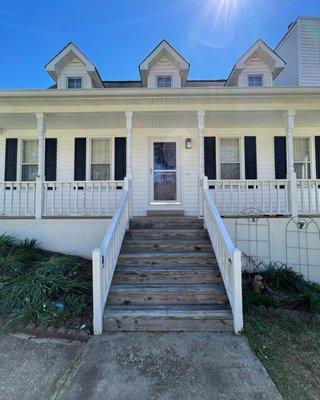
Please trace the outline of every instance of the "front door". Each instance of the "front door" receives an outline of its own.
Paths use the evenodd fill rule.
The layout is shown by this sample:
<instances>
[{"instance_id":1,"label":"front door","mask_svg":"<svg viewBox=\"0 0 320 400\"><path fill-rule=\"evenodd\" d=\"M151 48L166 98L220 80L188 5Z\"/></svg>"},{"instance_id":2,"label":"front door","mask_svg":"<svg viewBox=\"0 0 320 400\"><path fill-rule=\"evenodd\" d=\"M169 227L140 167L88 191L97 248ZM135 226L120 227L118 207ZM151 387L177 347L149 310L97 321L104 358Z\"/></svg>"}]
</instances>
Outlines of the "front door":
<instances>
[{"instance_id":1,"label":"front door","mask_svg":"<svg viewBox=\"0 0 320 400\"><path fill-rule=\"evenodd\" d=\"M152 140L150 144L150 151L151 155L150 160L150 202L153 204L179 204L179 175L178 171L179 159L179 153L178 148L179 142L176 140Z\"/></svg>"}]
</instances>

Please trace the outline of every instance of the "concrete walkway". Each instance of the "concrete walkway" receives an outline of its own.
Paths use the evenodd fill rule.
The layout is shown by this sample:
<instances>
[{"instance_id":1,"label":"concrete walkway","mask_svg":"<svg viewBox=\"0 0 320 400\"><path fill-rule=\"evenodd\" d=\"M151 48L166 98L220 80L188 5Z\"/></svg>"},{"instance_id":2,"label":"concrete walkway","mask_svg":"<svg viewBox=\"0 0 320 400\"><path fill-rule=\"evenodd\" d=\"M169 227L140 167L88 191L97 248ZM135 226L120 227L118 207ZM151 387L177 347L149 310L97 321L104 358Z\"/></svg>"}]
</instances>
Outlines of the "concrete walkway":
<instances>
[{"instance_id":1,"label":"concrete walkway","mask_svg":"<svg viewBox=\"0 0 320 400\"><path fill-rule=\"evenodd\" d=\"M97 399L118 400L151 400L156 399L167 400L200 400L213 399L242 400L259 399L276 400L281 398L276 388L257 358L252 353L245 339L231 334L211 333L207 334L191 333L163 333L149 334L145 333L107 334L92 339L85 345L70 342L16 337L0 333L0 399L49 400L93 400Z\"/></svg>"}]
</instances>

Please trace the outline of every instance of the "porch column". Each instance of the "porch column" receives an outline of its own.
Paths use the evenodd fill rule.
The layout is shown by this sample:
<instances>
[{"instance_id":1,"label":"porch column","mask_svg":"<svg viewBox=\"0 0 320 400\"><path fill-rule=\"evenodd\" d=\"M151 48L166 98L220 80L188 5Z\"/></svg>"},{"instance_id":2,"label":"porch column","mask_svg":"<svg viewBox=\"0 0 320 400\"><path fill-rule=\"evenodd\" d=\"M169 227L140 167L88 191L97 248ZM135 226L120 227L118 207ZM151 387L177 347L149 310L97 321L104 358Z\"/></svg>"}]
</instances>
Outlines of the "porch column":
<instances>
[{"instance_id":1,"label":"porch column","mask_svg":"<svg viewBox=\"0 0 320 400\"><path fill-rule=\"evenodd\" d=\"M45 137L46 127L45 114L41 113L36 113L37 125L38 147L38 168L36 180L36 192L35 215L36 218L42 218L43 208L43 183L45 180L45 172L44 168L45 158Z\"/></svg>"},{"instance_id":2,"label":"porch column","mask_svg":"<svg viewBox=\"0 0 320 400\"><path fill-rule=\"evenodd\" d=\"M298 215L297 192L297 183L296 174L294 170L294 153L293 142L295 110L288 110L285 114L286 131L287 141L286 139L287 147L287 178L290 182L289 183L289 203L291 215L294 217Z\"/></svg>"},{"instance_id":3,"label":"porch column","mask_svg":"<svg viewBox=\"0 0 320 400\"><path fill-rule=\"evenodd\" d=\"M126 175L128 179L129 191L129 211L130 217L132 214L132 209L133 205L132 203L133 199L132 192L132 130L133 112L131 111L127 111L126 113L125 111L126 125L126 130L127 134L126 143Z\"/></svg>"},{"instance_id":4,"label":"porch column","mask_svg":"<svg viewBox=\"0 0 320 400\"><path fill-rule=\"evenodd\" d=\"M198 212L200 218L203 214L203 189L204 167L204 139L205 111L198 111L197 116L198 114L198 174L199 178L198 187Z\"/></svg>"}]
</instances>

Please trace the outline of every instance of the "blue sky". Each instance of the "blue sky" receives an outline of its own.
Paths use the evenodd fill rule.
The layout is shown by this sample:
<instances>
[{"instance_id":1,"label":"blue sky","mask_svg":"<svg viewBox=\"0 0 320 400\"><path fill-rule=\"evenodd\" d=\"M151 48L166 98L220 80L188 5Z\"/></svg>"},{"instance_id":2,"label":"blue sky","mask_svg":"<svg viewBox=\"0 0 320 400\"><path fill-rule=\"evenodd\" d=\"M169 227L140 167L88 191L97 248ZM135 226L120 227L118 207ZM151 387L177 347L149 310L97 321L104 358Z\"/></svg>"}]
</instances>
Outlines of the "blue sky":
<instances>
[{"instance_id":1,"label":"blue sky","mask_svg":"<svg viewBox=\"0 0 320 400\"><path fill-rule=\"evenodd\" d=\"M0 74L0 88L43 88L52 84L52 80L45 72L44 65L71 40L94 62L104 80L139 80L138 65L149 52L165 37L191 64L189 79L220 79L226 77L237 58L259 38L265 40L271 47L275 46L285 32L288 24L300 15L320 15L320 0L90 0L56 0L52 3L45 0L1 0L0 5L0 39L1 51Z\"/></svg>"}]
</instances>

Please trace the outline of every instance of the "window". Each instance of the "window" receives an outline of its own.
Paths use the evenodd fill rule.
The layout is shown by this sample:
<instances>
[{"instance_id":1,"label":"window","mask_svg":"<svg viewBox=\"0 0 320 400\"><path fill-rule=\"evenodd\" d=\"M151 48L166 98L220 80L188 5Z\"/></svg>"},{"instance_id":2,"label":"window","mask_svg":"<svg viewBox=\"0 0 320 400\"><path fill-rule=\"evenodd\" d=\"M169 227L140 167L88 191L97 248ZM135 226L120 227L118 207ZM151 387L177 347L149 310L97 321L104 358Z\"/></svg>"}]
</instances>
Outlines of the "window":
<instances>
[{"instance_id":1,"label":"window","mask_svg":"<svg viewBox=\"0 0 320 400\"><path fill-rule=\"evenodd\" d=\"M220 179L240 179L240 138L220 138Z\"/></svg>"},{"instance_id":2,"label":"window","mask_svg":"<svg viewBox=\"0 0 320 400\"><path fill-rule=\"evenodd\" d=\"M160 88L171 88L172 86L172 76L157 76L157 87Z\"/></svg>"},{"instance_id":3,"label":"window","mask_svg":"<svg viewBox=\"0 0 320 400\"><path fill-rule=\"evenodd\" d=\"M67 80L67 85L68 89L81 89L82 87L82 78L80 77L68 77Z\"/></svg>"},{"instance_id":4,"label":"window","mask_svg":"<svg viewBox=\"0 0 320 400\"><path fill-rule=\"evenodd\" d=\"M256 74L252 75L248 75L248 86L255 87L259 87L263 86L263 78L262 74Z\"/></svg>"},{"instance_id":5,"label":"window","mask_svg":"<svg viewBox=\"0 0 320 400\"><path fill-rule=\"evenodd\" d=\"M293 145L294 143L294 168L296 175L298 179L310 179L310 153L309 138L294 138Z\"/></svg>"},{"instance_id":6,"label":"window","mask_svg":"<svg viewBox=\"0 0 320 400\"><path fill-rule=\"evenodd\" d=\"M35 181L36 179L38 167L38 140L23 140L22 159L22 181Z\"/></svg>"},{"instance_id":7,"label":"window","mask_svg":"<svg viewBox=\"0 0 320 400\"><path fill-rule=\"evenodd\" d=\"M110 173L111 159L111 139L91 139L91 180L110 180L111 172Z\"/></svg>"}]
</instances>

